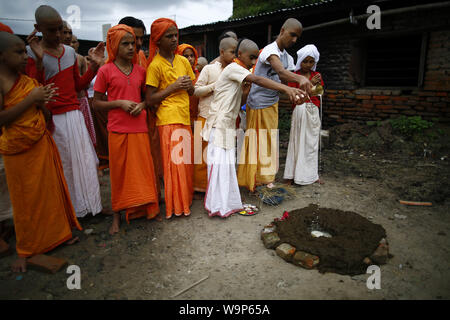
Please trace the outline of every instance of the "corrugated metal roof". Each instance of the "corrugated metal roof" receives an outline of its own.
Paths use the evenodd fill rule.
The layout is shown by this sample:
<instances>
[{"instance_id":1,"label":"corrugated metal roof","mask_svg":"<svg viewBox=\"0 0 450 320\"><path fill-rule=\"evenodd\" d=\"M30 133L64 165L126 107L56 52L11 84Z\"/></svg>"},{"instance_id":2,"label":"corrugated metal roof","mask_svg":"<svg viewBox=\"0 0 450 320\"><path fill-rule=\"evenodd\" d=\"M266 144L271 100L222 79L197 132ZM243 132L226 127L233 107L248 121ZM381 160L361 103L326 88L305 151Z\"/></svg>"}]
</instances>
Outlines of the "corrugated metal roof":
<instances>
[{"instance_id":1,"label":"corrugated metal roof","mask_svg":"<svg viewBox=\"0 0 450 320\"><path fill-rule=\"evenodd\" d=\"M322 0L322 1L315 3L307 4L300 6L280 9L268 12L263 12L256 15L248 16L242 18L238 18L226 20L219 21L211 23L199 25L193 25L179 30L186 30L192 28L211 26L221 23L226 23L243 21L248 20L259 17L276 14L276 13L280 13L294 11L301 9L316 7L332 3L337 1L333 0Z\"/></svg>"}]
</instances>

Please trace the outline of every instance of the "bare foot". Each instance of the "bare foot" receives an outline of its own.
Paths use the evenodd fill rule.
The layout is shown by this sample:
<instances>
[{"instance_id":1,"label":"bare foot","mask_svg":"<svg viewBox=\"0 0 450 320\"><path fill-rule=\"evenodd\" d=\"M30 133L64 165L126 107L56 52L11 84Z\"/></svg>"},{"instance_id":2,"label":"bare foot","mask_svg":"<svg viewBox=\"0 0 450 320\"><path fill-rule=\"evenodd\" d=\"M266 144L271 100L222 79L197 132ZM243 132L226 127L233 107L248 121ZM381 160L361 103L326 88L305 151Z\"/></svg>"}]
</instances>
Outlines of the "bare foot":
<instances>
[{"instance_id":1,"label":"bare foot","mask_svg":"<svg viewBox=\"0 0 450 320\"><path fill-rule=\"evenodd\" d=\"M75 244L75 243L80 241L79 237L73 237L73 238L69 240L64 244L69 245Z\"/></svg>"},{"instance_id":2,"label":"bare foot","mask_svg":"<svg viewBox=\"0 0 450 320\"><path fill-rule=\"evenodd\" d=\"M18 259L13 263L11 267L13 272L26 272L26 258L22 257L18 257Z\"/></svg>"},{"instance_id":3,"label":"bare foot","mask_svg":"<svg viewBox=\"0 0 450 320\"><path fill-rule=\"evenodd\" d=\"M286 185L292 185L293 183L293 179L286 179L285 182Z\"/></svg>"},{"instance_id":4,"label":"bare foot","mask_svg":"<svg viewBox=\"0 0 450 320\"><path fill-rule=\"evenodd\" d=\"M113 235L119 232L120 230L120 213L116 213L115 211L113 218L113 222L112 225L109 230L109 234L112 235Z\"/></svg>"},{"instance_id":5,"label":"bare foot","mask_svg":"<svg viewBox=\"0 0 450 320\"><path fill-rule=\"evenodd\" d=\"M155 218L156 221L161 222L162 222L163 219L162 218L161 214L158 214Z\"/></svg>"},{"instance_id":6,"label":"bare foot","mask_svg":"<svg viewBox=\"0 0 450 320\"><path fill-rule=\"evenodd\" d=\"M269 183L268 185L267 183L267 188L271 189L275 186L274 185L273 183Z\"/></svg>"}]
</instances>

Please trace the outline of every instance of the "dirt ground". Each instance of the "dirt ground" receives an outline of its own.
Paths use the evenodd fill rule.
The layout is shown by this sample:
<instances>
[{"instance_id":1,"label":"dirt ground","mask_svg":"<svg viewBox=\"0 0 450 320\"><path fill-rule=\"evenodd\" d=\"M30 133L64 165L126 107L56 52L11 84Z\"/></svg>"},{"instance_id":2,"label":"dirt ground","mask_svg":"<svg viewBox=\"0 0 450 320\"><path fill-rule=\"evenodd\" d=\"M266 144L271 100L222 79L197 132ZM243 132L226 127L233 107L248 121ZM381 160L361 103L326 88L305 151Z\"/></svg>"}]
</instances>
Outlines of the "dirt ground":
<instances>
[{"instance_id":1,"label":"dirt ground","mask_svg":"<svg viewBox=\"0 0 450 320\"><path fill-rule=\"evenodd\" d=\"M439 137L430 142L405 140L394 135L387 125L373 126L349 124L330 128L330 143L321 151L320 170L324 185L296 186L296 199L286 200L276 208L261 204L259 199L242 190L243 202L258 205L262 210L255 216L234 215L226 219L208 217L200 200L194 200L190 217L177 217L160 222L141 219L122 224L120 234L112 237L107 233L113 217L101 215L79 219L84 229L93 229L93 233L75 232L82 240L75 245L59 247L49 254L64 258L81 268L81 290L69 290L66 286L68 275L65 268L56 274L47 274L30 269L22 278L9 271L14 255L0 259L0 299L251 299L450 299L450 214L449 184L450 180L450 129L443 125ZM312 203L324 207L355 212L384 227L393 257L386 265L381 266L381 289L369 290L366 285L369 273L352 277L303 269L285 261L263 246L260 236L261 229L275 218L280 218L283 212L305 207ZM280 132L280 166L278 181L282 180L289 131ZM101 178L104 206L110 209L109 194L109 175ZM429 201L433 203L432 207L401 205L398 200ZM206 276L206 280L182 294L173 296ZM14 247L14 236L8 241Z\"/></svg>"}]
</instances>

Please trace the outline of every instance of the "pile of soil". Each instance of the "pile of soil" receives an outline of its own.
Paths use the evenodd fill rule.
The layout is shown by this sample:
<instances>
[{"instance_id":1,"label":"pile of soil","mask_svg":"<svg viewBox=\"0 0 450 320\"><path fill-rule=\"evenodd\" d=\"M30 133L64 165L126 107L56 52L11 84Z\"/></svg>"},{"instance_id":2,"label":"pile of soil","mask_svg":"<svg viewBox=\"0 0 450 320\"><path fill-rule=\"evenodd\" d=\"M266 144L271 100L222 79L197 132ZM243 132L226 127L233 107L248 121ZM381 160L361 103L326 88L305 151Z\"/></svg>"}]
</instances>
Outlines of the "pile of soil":
<instances>
[{"instance_id":1,"label":"pile of soil","mask_svg":"<svg viewBox=\"0 0 450 320\"><path fill-rule=\"evenodd\" d=\"M289 218L284 220L275 222L277 233L282 243L288 243L293 246L299 251L303 251L318 256L320 261L317 267L320 273L331 272L346 275L356 275L366 273L367 265L363 263L364 258L371 256L378 246L381 239L386 237L386 231L381 225L375 224L358 214L352 212L326 208L319 208L317 205L311 204L307 207L289 212ZM322 230L332 234L331 238L319 237L321 238L315 238L311 236L311 224L319 216L319 224Z\"/></svg>"}]
</instances>

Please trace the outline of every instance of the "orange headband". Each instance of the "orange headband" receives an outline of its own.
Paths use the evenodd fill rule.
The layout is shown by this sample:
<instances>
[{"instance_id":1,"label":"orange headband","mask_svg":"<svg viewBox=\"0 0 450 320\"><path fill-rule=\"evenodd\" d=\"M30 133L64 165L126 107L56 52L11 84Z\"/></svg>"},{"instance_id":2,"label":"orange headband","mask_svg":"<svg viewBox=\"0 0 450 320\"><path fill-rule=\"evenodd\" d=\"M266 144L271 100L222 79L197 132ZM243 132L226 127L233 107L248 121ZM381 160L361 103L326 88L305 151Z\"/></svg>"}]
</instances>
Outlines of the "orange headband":
<instances>
[{"instance_id":1,"label":"orange headband","mask_svg":"<svg viewBox=\"0 0 450 320\"><path fill-rule=\"evenodd\" d=\"M107 36L106 47L108 55L108 59L107 59L106 63L112 62L116 59L121 39L128 33L132 34L135 41L136 41L135 35L132 27L122 24L118 24L108 30ZM138 60L138 56L135 47L135 53L132 61L134 65Z\"/></svg>"},{"instance_id":2,"label":"orange headband","mask_svg":"<svg viewBox=\"0 0 450 320\"><path fill-rule=\"evenodd\" d=\"M195 58L194 64L192 67L194 70L197 65L198 59L198 55L197 51L192 45L188 44L180 44L177 49L176 54L183 55L183 54L186 49L190 49L194 52Z\"/></svg>"},{"instance_id":3,"label":"orange headband","mask_svg":"<svg viewBox=\"0 0 450 320\"><path fill-rule=\"evenodd\" d=\"M169 27L174 26L178 29L177 24L173 20L166 18L159 18L152 23L151 28L151 33L150 38L149 45L148 66L151 62L156 54L157 48L157 43L161 38L167 30Z\"/></svg>"}]
</instances>

